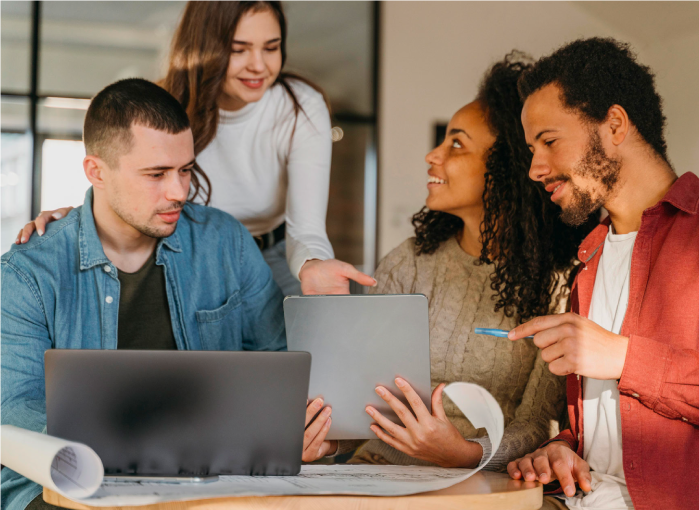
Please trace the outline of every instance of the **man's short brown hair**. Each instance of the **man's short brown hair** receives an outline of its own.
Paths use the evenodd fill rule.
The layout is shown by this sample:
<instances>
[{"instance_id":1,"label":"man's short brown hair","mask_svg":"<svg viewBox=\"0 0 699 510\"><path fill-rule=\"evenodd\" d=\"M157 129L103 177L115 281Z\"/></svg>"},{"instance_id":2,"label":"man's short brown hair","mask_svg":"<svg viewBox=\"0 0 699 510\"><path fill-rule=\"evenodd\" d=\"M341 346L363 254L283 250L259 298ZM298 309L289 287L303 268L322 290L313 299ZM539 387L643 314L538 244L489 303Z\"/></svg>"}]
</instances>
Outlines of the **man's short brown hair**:
<instances>
[{"instance_id":1,"label":"man's short brown hair","mask_svg":"<svg viewBox=\"0 0 699 510\"><path fill-rule=\"evenodd\" d=\"M172 95L159 86L146 80L138 78L131 78L118 81L106 87L93 98L86 115L83 131L83 139L87 154L102 158L111 168L117 168L120 155L130 152L133 144L133 134L130 126L135 124L171 134L178 134L190 128L189 120L184 108ZM206 206L210 202L211 187L209 179L196 163L193 168L190 195L188 200L192 201L200 197Z\"/></svg>"},{"instance_id":2,"label":"man's short brown hair","mask_svg":"<svg viewBox=\"0 0 699 510\"><path fill-rule=\"evenodd\" d=\"M130 127L135 124L173 134L177 134L190 128L189 120L184 109L176 99L162 88L146 80L138 78L131 78L118 81L106 87L93 98L86 114L83 131L83 138L87 154L100 157L115 169L118 165L119 156L129 152L133 144L133 135Z\"/></svg>"}]
</instances>

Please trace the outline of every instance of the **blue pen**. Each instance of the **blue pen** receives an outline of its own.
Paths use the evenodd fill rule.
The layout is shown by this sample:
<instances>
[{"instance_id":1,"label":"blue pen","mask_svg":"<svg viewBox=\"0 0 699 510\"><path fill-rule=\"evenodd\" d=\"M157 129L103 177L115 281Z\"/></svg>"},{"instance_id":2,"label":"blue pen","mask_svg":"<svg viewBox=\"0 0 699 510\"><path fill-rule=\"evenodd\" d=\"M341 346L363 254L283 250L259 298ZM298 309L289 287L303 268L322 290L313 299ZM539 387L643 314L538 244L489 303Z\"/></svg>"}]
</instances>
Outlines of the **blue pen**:
<instances>
[{"instance_id":1,"label":"blue pen","mask_svg":"<svg viewBox=\"0 0 699 510\"><path fill-rule=\"evenodd\" d=\"M499 329L483 328L475 328L474 331L477 334L481 334L499 337L504 338L508 338L508 331ZM533 336L528 336L524 338L533 338Z\"/></svg>"}]
</instances>

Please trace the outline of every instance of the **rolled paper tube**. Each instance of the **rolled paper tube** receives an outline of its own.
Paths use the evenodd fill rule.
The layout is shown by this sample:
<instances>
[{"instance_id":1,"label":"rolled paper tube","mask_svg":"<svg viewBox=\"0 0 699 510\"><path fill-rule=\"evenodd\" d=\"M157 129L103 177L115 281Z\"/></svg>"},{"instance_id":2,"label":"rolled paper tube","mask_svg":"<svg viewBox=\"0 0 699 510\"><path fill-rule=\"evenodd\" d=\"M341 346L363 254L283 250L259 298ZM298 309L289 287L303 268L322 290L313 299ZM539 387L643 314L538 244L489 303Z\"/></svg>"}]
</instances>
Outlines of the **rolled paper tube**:
<instances>
[{"instance_id":1,"label":"rolled paper tube","mask_svg":"<svg viewBox=\"0 0 699 510\"><path fill-rule=\"evenodd\" d=\"M1 461L3 465L33 481L70 499L82 499L92 496L101 486L104 474L103 464L96 452L86 445L69 441L9 425L2 425L0 429L1 441Z\"/></svg>"}]
</instances>

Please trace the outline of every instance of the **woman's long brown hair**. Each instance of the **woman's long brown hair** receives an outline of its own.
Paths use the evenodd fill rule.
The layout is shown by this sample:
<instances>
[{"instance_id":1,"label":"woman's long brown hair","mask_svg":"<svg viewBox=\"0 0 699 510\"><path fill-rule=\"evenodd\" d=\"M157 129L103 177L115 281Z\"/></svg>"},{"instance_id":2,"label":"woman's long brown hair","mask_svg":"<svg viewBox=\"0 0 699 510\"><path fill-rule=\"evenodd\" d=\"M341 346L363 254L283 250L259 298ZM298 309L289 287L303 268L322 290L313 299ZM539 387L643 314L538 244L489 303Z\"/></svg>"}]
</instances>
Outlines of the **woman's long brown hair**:
<instances>
[{"instance_id":1,"label":"woman's long brown hair","mask_svg":"<svg viewBox=\"0 0 699 510\"><path fill-rule=\"evenodd\" d=\"M287 25L281 2L274 1L189 1L172 43L168 72L161 85L183 105L189 117L194 139L195 154L199 154L216 136L219 118L218 99L225 80L235 32L240 19L247 12L272 12L280 23L281 35L282 70L286 60L286 45ZM296 119L303 109L289 82L294 79L305 83L322 94L322 90L311 82L293 73L281 72L274 83L283 86L292 100Z\"/></svg>"}]
</instances>

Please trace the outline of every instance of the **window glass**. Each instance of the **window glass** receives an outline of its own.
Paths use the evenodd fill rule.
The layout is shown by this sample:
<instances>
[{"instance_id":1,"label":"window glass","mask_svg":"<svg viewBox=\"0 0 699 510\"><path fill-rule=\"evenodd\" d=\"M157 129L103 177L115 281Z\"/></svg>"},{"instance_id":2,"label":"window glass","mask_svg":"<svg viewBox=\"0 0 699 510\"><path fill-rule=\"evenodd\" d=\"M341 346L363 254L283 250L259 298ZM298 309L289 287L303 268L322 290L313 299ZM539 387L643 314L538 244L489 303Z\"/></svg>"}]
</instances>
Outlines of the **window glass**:
<instances>
[{"instance_id":1,"label":"window glass","mask_svg":"<svg viewBox=\"0 0 699 510\"><path fill-rule=\"evenodd\" d=\"M85 156L85 150L82 141L77 140L45 139L42 144L42 187L41 210L51 210L67 206L80 206L84 201L84 195L90 184L84 173L82 163Z\"/></svg>"},{"instance_id":2,"label":"window glass","mask_svg":"<svg viewBox=\"0 0 699 510\"><path fill-rule=\"evenodd\" d=\"M3 93L28 93L30 88L30 44L31 22L31 2L12 2L2 1L0 5L0 31L1 35L0 46L0 57L3 62L0 79Z\"/></svg>"},{"instance_id":3,"label":"window glass","mask_svg":"<svg viewBox=\"0 0 699 510\"><path fill-rule=\"evenodd\" d=\"M57 1L53 2L43 2L39 85L41 93L45 95L91 97L108 84L123 78L141 77L155 81L162 77L167 60L170 41L185 3L168 1L148 2L67 2Z\"/></svg>"},{"instance_id":4,"label":"window glass","mask_svg":"<svg viewBox=\"0 0 699 510\"><path fill-rule=\"evenodd\" d=\"M19 231L31 218L31 136L27 133L29 114L29 101L23 98L19 99L7 100L3 97L1 111L2 127L0 153L1 158L0 169L0 215L1 219L0 252L4 253L9 250Z\"/></svg>"},{"instance_id":5,"label":"window glass","mask_svg":"<svg viewBox=\"0 0 699 510\"><path fill-rule=\"evenodd\" d=\"M85 155L84 146L82 142L82 129L89 100L79 99L50 97L40 100L38 107L38 135L41 148L38 163L41 168L41 195L40 206L41 210L51 210L61 207L82 205L85 192L90 185L83 172L82 161Z\"/></svg>"}]
</instances>

